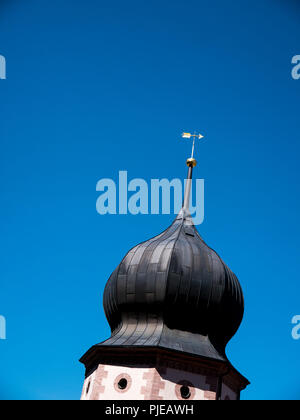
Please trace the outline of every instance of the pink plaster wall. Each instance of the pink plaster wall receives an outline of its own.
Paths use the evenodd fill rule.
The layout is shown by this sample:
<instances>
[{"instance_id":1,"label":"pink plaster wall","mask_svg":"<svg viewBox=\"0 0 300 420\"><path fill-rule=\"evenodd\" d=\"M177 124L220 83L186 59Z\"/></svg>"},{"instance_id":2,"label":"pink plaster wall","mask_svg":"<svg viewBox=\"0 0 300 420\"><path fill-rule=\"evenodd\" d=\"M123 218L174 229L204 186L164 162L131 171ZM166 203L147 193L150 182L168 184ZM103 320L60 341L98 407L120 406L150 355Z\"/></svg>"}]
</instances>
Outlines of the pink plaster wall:
<instances>
[{"instance_id":1,"label":"pink plaster wall","mask_svg":"<svg viewBox=\"0 0 300 420\"><path fill-rule=\"evenodd\" d=\"M181 400L180 387L187 384L190 388L191 394L190 400L216 400L216 386L217 378L170 367L160 367L156 368L142 367L114 366L112 365L99 365L97 369L85 380L81 398L83 400ZM223 384L222 398L236 399L236 394L227 386ZM125 390L118 389L117 383L122 377L126 377L128 385Z\"/></svg>"}]
</instances>

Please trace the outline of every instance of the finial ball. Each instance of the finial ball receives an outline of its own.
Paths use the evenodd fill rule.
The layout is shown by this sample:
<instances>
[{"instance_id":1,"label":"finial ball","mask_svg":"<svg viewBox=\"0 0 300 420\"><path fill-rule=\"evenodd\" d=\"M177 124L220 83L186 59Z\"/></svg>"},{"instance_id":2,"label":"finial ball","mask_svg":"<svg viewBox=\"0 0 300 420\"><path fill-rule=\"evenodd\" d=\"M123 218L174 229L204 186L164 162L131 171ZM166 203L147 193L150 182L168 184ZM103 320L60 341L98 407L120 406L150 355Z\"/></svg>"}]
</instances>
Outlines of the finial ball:
<instances>
[{"instance_id":1,"label":"finial ball","mask_svg":"<svg viewBox=\"0 0 300 420\"><path fill-rule=\"evenodd\" d=\"M192 158L188 158L190 159L187 159L186 163L188 167L194 167L198 164L197 163L196 159Z\"/></svg>"}]
</instances>

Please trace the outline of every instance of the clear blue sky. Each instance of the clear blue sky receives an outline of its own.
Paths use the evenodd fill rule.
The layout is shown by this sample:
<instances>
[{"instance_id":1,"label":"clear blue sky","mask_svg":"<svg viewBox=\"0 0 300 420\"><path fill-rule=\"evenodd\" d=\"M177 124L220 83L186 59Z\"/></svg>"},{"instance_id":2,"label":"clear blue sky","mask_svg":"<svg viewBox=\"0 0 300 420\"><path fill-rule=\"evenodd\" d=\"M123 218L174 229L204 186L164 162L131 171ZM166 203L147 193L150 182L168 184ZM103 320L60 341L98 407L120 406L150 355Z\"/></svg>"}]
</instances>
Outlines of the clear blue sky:
<instances>
[{"instance_id":1,"label":"clear blue sky","mask_svg":"<svg viewBox=\"0 0 300 420\"><path fill-rule=\"evenodd\" d=\"M102 293L109 275L132 246L160 232L171 223L173 215L101 216L96 212L96 183L101 177L117 179L119 170L127 170L130 178L185 178L185 161L191 147L179 138L182 130L201 130L207 138L197 152L198 165L194 175L205 180L205 221L198 229L209 245L214 247L239 278L245 294L246 310L243 324L228 348L229 359L252 383L242 395L243 399L295 399L300 397L299 342L291 339L291 317L300 313L299 290L299 224L300 82L291 78L291 58L300 52L300 6L296 0L205 0L100 1L58 0L2 0L0 7L0 53L7 59L7 80L0 80L1 134L0 172L1 266L0 314L7 318L7 341L0 341L0 397L15 399L79 399L85 370L77 360L92 345L109 337L109 328L102 309Z\"/></svg>"}]
</instances>

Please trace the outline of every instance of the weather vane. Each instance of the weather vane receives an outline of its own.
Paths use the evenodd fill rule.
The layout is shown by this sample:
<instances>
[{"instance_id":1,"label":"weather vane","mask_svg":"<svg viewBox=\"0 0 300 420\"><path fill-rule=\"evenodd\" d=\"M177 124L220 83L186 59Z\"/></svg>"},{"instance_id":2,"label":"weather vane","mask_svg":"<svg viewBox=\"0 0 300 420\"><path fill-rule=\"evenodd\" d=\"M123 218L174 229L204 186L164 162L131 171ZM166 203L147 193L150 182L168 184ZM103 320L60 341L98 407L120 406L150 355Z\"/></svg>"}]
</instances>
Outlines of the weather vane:
<instances>
[{"instance_id":1,"label":"weather vane","mask_svg":"<svg viewBox=\"0 0 300 420\"><path fill-rule=\"evenodd\" d=\"M196 166L196 161L194 158L194 157L195 139L197 138L200 140L205 137L203 135L194 133L194 134L184 132L182 135L182 138L190 139L193 138L193 142L192 149L191 157L192 158L188 159L187 164L189 167L192 163L192 166Z\"/></svg>"}]
</instances>

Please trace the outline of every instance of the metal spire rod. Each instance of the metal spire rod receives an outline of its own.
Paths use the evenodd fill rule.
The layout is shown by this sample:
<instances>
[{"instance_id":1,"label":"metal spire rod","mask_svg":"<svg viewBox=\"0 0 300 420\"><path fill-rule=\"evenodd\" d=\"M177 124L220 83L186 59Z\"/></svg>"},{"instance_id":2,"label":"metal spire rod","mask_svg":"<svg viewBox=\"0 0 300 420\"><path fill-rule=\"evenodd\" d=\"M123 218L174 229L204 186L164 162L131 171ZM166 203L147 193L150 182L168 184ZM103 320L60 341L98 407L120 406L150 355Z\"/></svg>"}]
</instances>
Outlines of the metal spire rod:
<instances>
[{"instance_id":1,"label":"metal spire rod","mask_svg":"<svg viewBox=\"0 0 300 420\"><path fill-rule=\"evenodd\" d=\"M205 136L199 134L183 133L181 137L189 139L193 138L193 142L192 149L191 158L187 159L188 173L184 197L183 209L186 214L190 213L189 212L190 195L191 191L192 178L193 168L197 165L197 161L194 157L195 141L196 138L201 139Z\"/></svg>"},{"instance_id":2,"label":"metal spire rod","mask_svg":"<svg viewBox=\"0 0 300 420\"><path fill-rule=\"evenodd\" d=\"M194 152L195 144L195 138L194 136L193 141L192 151L191 158L195 157L194 156Z\"/></svg>"}]
</instances>

